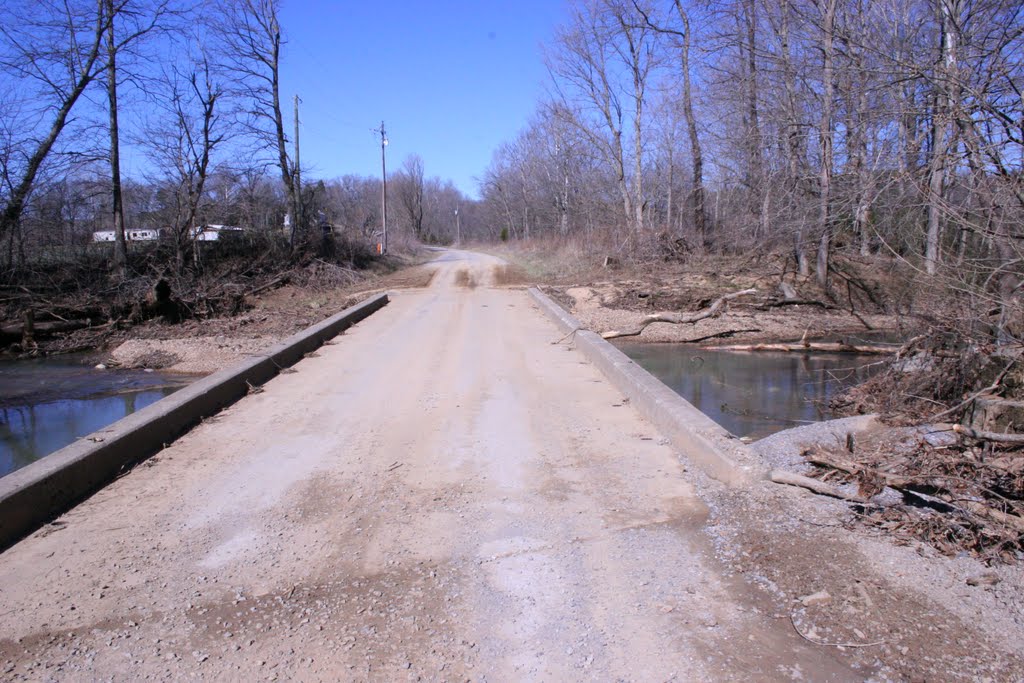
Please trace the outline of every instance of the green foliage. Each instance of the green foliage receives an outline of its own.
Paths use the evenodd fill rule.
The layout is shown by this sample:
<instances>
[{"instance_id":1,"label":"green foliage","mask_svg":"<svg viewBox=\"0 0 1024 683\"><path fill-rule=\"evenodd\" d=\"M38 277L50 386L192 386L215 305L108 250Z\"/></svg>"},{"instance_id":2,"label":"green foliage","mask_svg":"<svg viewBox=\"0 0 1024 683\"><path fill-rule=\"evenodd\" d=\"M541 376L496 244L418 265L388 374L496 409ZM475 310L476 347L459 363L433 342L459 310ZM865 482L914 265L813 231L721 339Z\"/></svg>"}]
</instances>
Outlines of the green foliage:
<instances>
[{"instance_id":1,"label":"green foliage","mask_svg":"<svg viewBox=\"0 0 1024 683\"><path fill-rule=\"evenodd\" d=\"M507 227L503 227L500 233L500 240L505 243L508 239L509 233L508 234L508 229Z\"/></svg>"}]
</instances>

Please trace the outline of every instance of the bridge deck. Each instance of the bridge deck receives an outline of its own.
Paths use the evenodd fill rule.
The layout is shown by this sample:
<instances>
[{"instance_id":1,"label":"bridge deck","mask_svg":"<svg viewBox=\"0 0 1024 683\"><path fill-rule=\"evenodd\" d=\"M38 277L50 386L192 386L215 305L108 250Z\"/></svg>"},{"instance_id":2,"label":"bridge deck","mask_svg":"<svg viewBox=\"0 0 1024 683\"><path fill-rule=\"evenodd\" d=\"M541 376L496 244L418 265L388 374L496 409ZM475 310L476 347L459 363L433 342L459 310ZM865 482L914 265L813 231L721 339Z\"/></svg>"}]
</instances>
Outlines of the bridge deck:
<instances>
[{"instance_id":1,"label":"bridge deck","mask_svg":"<svg viewBox=\"0 0 1024 683\"><path fill-rule=\"evenodd\" d=\"M219 679L455 679L632 680L773 678L797 664L810 678L859 679L820 650L812 650L781 621L757 614L754 597L718 570L700 526L707 515L675 453L577 352L554 342L560 335L522 292L488 287L494 260L479 255L447 252L429 289L397 293L391 304L265 387L197 428L144 465L0 556L0 667L6 674L65 680L205 677Z\"/></svg>"}]
</instances>

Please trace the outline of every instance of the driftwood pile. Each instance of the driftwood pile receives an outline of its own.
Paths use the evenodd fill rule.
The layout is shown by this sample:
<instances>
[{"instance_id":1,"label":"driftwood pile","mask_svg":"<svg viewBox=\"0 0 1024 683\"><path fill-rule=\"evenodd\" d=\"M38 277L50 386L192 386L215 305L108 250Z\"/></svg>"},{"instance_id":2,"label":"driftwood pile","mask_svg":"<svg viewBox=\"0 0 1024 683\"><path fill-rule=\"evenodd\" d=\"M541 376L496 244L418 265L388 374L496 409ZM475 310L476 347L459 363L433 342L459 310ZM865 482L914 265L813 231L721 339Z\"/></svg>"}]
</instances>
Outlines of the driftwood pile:
<instances>
[{"instance_id":1,"label":"driftwood pile","mask_svg":"<svg viewBox=\"0 0 1024 683\"><path fill-rule=\"evenodd\" d=\"M988 440L985 433L957 425L942 425L931 433L948 437L940 446L922 436L916 443L878 443L869 448L853 448L853 438L848 440L847 449L815 447L804 452L804 457L814 468L809 477L774 471L772 481L802 487L854 503L855 520L883 529L896 537L914 538L928 543L950 556L965 550L990 561L1018 561L1024 558L1024 456L1021 441L1000 434L998 440Z\"/></svg>"}]
</instances>

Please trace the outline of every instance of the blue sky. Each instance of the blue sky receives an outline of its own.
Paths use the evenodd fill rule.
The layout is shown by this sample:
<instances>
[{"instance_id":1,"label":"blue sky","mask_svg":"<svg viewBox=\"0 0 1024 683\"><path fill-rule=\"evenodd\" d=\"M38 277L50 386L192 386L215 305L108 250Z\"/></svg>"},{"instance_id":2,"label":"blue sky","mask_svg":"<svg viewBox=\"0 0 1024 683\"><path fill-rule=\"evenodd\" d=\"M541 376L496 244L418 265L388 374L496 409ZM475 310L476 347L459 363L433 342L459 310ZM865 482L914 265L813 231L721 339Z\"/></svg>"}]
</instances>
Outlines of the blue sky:
<instances>
[{"instance_id":1,"label":"blue sky","mask_svg":"<svg viewBox=\"0 0 1024 683\"><path fill-rule=\"evenodd\" d=\"M417 153L423 158L426 174L452 180L466 195L477 196L476 178L482 174L498 144L513 137L527 122L545 88L547 77L542 58L542 44L548 41L567 13L563 0L461 0L366 2L315 0L285 0L281 20L287 42L282 59L282 99L287 100L289 121L293 94L301 96L301 157L308 177L331 178L346 174L371 175L380 173L379 142L370 131L384 120L389 136L388 169L397 169L408 154Z\"/></svg>"}]
</instances>

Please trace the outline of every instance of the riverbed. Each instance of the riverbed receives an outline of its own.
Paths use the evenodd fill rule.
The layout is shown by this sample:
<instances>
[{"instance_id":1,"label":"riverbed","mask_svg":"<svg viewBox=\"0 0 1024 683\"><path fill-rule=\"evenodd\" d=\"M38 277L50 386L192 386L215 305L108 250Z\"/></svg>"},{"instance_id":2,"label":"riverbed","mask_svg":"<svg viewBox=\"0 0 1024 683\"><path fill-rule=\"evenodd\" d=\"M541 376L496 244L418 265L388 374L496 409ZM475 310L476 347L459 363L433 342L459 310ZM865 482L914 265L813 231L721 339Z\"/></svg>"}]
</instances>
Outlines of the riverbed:
<instances>
[{"instance_id":1,"label":"riverbed","mask_svg":"<svg viewBox=\"0 0 1024 683\"><path fill-rule=\"evenodd\" d=\"M840 392L867 379L881 368L879 357L844 353L798 353L740 352L698 348L684 345L625 343L618 346L623 352L735 436L757 439L785 429L835 417L828 407L830 400Z\"/></svg>"},{"instance_id":2,"label":"riverbed","mask_svg":"<svg viewBox=\"0 0 1024 683\"><path fill-rule=\"evenodd\" d=\"M17 470L176 391L194 380L194 376L136 370L101 370L94 367L95 360L85 356L0 362L0 477Z\"/></svg>"}]
</instances>

